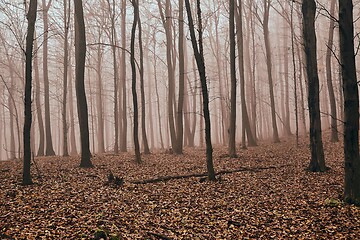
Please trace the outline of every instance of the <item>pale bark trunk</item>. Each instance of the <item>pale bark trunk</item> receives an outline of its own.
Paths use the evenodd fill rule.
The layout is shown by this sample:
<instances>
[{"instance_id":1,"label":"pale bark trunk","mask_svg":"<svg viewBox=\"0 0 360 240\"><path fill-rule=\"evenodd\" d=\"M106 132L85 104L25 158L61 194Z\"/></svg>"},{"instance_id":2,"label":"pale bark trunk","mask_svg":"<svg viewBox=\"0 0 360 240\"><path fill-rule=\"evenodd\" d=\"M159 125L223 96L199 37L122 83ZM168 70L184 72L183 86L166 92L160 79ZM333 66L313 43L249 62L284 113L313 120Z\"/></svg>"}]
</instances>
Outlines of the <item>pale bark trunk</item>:
<instances>
[{"instance_id":1,"label":"pale bark trunk","mask_svg":"<svg viewBox=\"0 0 360 240\"><path fill-rule=\"evenodd\" d=\"M49 88L48 65L48 40L49 36L48 31L49 33L48 18L48 11L52 1L50 0L46 5L46 0L42 0L43 16L44 32L43 39L44 37L43 46L43 70L44 92L44 96L45 118L45 135L46 139L45 154L46 156L50 156L55 155L55 153L53 147L51 129L50 111Z\"/></svg>"}]
</instances>

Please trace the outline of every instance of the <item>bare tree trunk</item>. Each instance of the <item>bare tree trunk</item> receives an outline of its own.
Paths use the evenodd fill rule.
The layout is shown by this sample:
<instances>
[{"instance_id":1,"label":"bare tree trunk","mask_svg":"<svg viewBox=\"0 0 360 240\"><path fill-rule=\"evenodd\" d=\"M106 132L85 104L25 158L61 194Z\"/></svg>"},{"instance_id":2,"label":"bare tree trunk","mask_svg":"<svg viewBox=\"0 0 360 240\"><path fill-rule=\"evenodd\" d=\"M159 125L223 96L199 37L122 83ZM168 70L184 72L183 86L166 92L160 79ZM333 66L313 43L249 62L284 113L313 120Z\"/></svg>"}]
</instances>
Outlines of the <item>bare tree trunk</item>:
<instances>
[{"instance_id":1,"label":"bare tree trunk","mask_svg":"<svg viewBox=\"0 0 360 240\"><path fill-rule=\"evenodd\" d=\"M245 85L244 52L243 30L242 9L242 1L240 0L237 7L237 11L235 11L235 16L237 24L238 51L239 70L240 76L240 92L241 100L242 122L242 139L243 137L242 146L244 148L246 148L245 137L245 132L248 142L248 146L256 146L256 141L253 136L253 134L251 130L249 118L247 109L245 93Z\"/></svg>"},{"instance_id":2,"label":"bare tree trunk","mask_svg":"<svg viewBox=\"0 0 360 240\"><path fill-rule=\"evenodd\" d=\"M298 109L297 80L296 75L297 77L296 66L295 46L295 36L293 18L293 13L294 9L293 2L291 2L290 18L291 38L291 48L293 67L293 75L294 91L294 95L295 115L295 129L296 143L296 147L298 147L299 143L299 136Z\"/></svg>"},{"instance_id":3,"label":"bare tree trunk","mask_svg":"<svg viewBox=\"0 0 360 240\"><path fill-rule=\"evenodd\" d=\"M28 185L32 184L31 174L30 170L31 156L31 149L30 145L31 139L30 140L32 118L31 101L32 76L32 64L33 46L35 27L37 11L37 0L30 0L30 4L28 14L27 12L28 25L26 41L26 57L25 80L25 95L24 104L25 110L23 139L24 149L23 175L22 180L22 185Z\"/></svg>"},{"instance_id":4,"label":"bare tree trunk","mask_svg":"<svg viewBox=\"0 0 360 240\"><path fill-rule=\"evenodd\" d=\"M360 168L359 145L359 102L358 85L356 73L354 46L354 36L353 13L353 5L352 0L339 0L339 18L340 40L340 56L341 60L344 100L344 144L345 166L345 173L344 196L345 201L349 203L355 203L356 205L360 205Z\"/></svg>"},{"instance_id":5,"label":"bare tree trunk","mask_svg":"<svg viewBox=\"0 0 360 240\"><path fill-rule=\"evenodd\" d=\"M203 48L202 37L202 24L201 11L200 0L197 0L198 29L199 33L199 37L198 41L199 47L197 44L191 10L189 0L185 0L186 8L188 17L189 27L191 38L192 45L193 47L201 83L202 94L203 98L203 111L205 123L206 154L207 158L207 164L208 178L211 182L216 180L214 167L213 164L213 160L212 156L213 150L211 140L211 124L209 110L209 99L207 85Z\"/></svg>"},{"instance_id":6,"label":"bare tree trunk","mask_svg":"<svg viewBox=\"0 0 360 240\"><path fill-rule=\"evenodd\" d=\"M337 115L336 106L335 95L333 86L331 60L333 44L334 32L335 23L334 19L330 18L329 35L327 44L326 59L326 74L327 84L329 96L331 112L331 141L333 142L337 142L339 141L337 125ZM330 15L334 17L335 11L335 6L336 0L331 0L330 11Z\"/></svg>"},{"instance_id":7,"label":"bare tree trunk","mask_svg":"<svg viewBox=\"0 0 360 240\"><path fill-rule=\"evenodd\" d=\"M126 54L123 50L121 56L121 58L120 67L121 65L121 72L122 94L122 121L121 128L122 136L120 140L120 151L122 152L126 152L127 150L127 100L126 79ZM121 15L121 43L122 49L126 49L126 0L122 0Z\"/></svg>"},{"instance_id":8,"label":"bare tree trunk","mask_svg":"<svg viewBox=\"0 0 360 240\"><path fill-rule=\"evenodd\" d=\"M103 96L102 75L102 55L103 57L101 45L97 45L97 62L96 66L97 78L97 88L98 90L96 102L97 104L97 128L98 148L98 153L103 153L105 152L104 139L104 115L103 110L104 112L103 105ZM100 38L101 34L100 34L99 39L100 41Z\"/></svg>"},{"instance_id":9,"label":"bare tree trunk","mask_svg":"<svg viewBox=\"0 0 360 240\"><path fill-rule=\"evenodd\" d=\"M45 116L45 134L46 140L45 155L47 156L51 156L55 155L55 153L53 147L51 130L50 111L49 88L48 65L48 34L49 30L48 21L48 12L52 2L52 0L50 0L46 5L46 0L42 0L43 15L44 33L43 38L44 36L43 47L43 70L44 90L44 94Z\"/></svg>"},{"instance_id":10,"label":"bare tree trunk","mask_svg":"<svg viewBox=\"0 0 360 240\"><path fill-rule=\"evenodd\" d=\"M70 154L72 155L76 155L77 153L76 141L75 136L75 129L74 110L73 89L72 85L73 81L72 76L72 71L69 71L69 80L70 78L68 89L69 87L69 106L70 124ZM71 66L71 57L69 54L69 66Z\"/></svg>"},{"instance_id":11,"label":"bare tree trunk","mask_svg":"<svg viewBox=\"0 0 360 240\"><path fill-rule=\"evenodd\" d=\"M235 25L234 21L235 7L235 0L229 0L229 29L230 51L230 79L231 83L230 104L230 117L229 130L228 128L229 134L229 138L228 153L230 157L236 157L236 144L235 140L236 130L236 96L237 82L236 78L235 49Z\"/></svg>"},{"instance_id":12,"label":"bare tree trunk","mask_svg":"<svg viewBox=\"0 0 360 240\"><path fill-rule=\"evenodd\" d=\"M309 166L309 170L313 172L324 171L326 170L321 133L321 126L319 96L319 82L317 64L317 50L316 46L315 21L315 17L316 5L314 0L304 0L302 4L303 22L303 26L304 46L306 58L306 65L308 84L308 101L310 120L310 138L311 160Z\"/></svg>"},{"instance_id":13,"label":"bare tree trunk","mask_svg":"<svg viewBox=\"0 0 360 240\"><path fill-rule=\"evenodd\" d=\"M265 43L266 55L267 68L269 85L270 95L271 117L272 121L273 135L273 142L275 143L280 142L277 125L276 117L276 113L274 95L274 89L272 71L272 65L271 48L270 43L269 28L268 23L269 25L270 4L270 0L263 0L264 6L264 15L263 26Z\"/></svg>"},{"instance_id":14,"label":"bare tree trunk","mask_svg":"<svg viewBox=\"0 0 360 240\"><path fill-rule=\"evenodd\" d=\"M63 84L63 91L62 112L63 134L63 144L62 148L63 152L63 156L69 156L68 149L68 136L67 111L67 107L68 77L68 56L69 52L68 47L68 38L70 19L70 0L64 0L64 26L65 30L64 37L64 63Z\"/></svg>"},{"instance_id":15,"label":"bare tree trunk","mask_svg":"<svg viewBox=\"0 0 360 240\"><path fill-rule=\"evenodd\" d=\"M185 75L185 67L184 48L186 47L184 44L184 0L179 0L179 47L178 45L179 51L179 96L176 117L176 147L174 148L174 152L178 154L182 154L183 152L183 137L184 133L183 122L183 115L184 97Z\"/></svg>"},{"instance_id":16,"label":"bare tree trunk","mask_svg":"<svg viewBox=\"0 0 360 240\"><path fill-rule=\"evenodd\" d=\"M140 68L139 73L140 71L140 84L141 104L141 121L142 137L144 148L144 154L150 154L150 151L147 138L146 127L146 103L145 99L144 80L144 65L143 60L144 56L143 51L142 30L140 16L138 19L139 46L140 62ZM139 6L136 8L139 9Z\"/></svg>"},{"instance_id":17,"label":"bare tree trunk","mask_svg":"<svg viewBox=\"0 0 360 240\"><path fill-rule=\"evenodd\" d=\"M292 135L290 121L290 113L289 94L289 60L288 43L288 39L287 32L289 31L285 31L284 38L284 70L285 90L285 113L284 126L285 134L286 136L290 136ZM287 8L287 4L285 4L285 15L288 10ZM284 26L285 24L284 29L286 29L286 22L284 19Z\"/></svg>"},{"instance_id":18,"label":"bare tree trunk","mask_svg":"<svg viewBox=\"0 0 360 240\"><path fill-rule=\"evenodd\" d=\"M35 93L35 100L37 115L38 125L39 141L39 145L37 153L37 156L44 156L44 125L42 115L42 110L40 96L40 82L38 57L36 53L33 58L34 58L34 62L33 67L34 67ZM37 42L38 41L34 40L34 48L37 49ZM36 39L36 33L34 33L35 37Z\"/></svg>"},{"instance_id":19,"label":"bare tree trunk","mask_svg":"<svg viewBox=\"0 0 360 240\"><path fill-rule=\"evenodd\" d=\"M75 71L76 75L76 86L77 106L79 122L80 129L81 145L81 160L80 167L92 167L89 139L88 111L87 101L86 98L84 80L85 67L86 47L86 40L84 18L83 11L82 0L74 0L75 12L75 53L76 67Z\"/></svg>"},{"instance_id":20,"label":"bare tree trunk","mask_svg":"<svg viewBox=\"0 0 360 240\"><path fill-rule=\"evenodd\" d=\"M131 56L130 61L131 59L132 79L132 87L134 118L134 126L133 135L134 141L135 155L135 159L136 163L141 163L141 158L139 142L138 135L138 104L136 88L136 76L135 55L135 41L136 27L139 20L138 0L132 0L132 4L134 9L134 16L131 34Z\"/></svg>"},{"instance_id":21,"label":"bare tree trunk","mask_svg":"<svg viewBox=\"0 0 360 240\"><path fill-rule=\"evenodd\" d=\"M165 11L165 17L163 13L161 1L157 0L160 13L162 21L164 26L166 37L166 56L167 60L168 78L168 121L171 141L172 147L175 148L176 143L176 136L174 118L174 107L175 85L174 62L173 46L172 39L173 39L172 34L172 22L171 11L170 0L166 0Z\"/></svg>"}]
</instances>

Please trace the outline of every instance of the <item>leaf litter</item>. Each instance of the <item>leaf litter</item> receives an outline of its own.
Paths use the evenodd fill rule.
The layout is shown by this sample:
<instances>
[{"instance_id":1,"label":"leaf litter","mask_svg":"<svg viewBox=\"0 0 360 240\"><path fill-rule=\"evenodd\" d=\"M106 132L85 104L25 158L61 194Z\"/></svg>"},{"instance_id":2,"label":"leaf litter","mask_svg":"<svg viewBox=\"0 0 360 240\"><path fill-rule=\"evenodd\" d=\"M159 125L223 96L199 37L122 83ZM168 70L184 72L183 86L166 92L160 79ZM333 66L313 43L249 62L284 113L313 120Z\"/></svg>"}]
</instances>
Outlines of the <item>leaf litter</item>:
<instances>
[{"instance_id":1,"label":"leaf litter","mask_svg":"<svg viewBox=\"0 0 360 240\"><path fill-rule=\"evenodd\" d=\"M218 182L200 181L200 177L188 177L144 184L134 184L151 179L206 173L204 148L185 149L184 155L173 155L162 151L142 156L144 162L137 166L131 153L94 155L92 161L96 167L89 169L78 168L80 157L43 157L35 159L37 168L32 164L32 173L35 184L31 186L20 186L22 161L10 161L0 162L0 239L289 239L360 239L360 211L357 207L343 204L341 200L343 185L343 161L342 144L325 142L325 154L329 171L322 173L313 173L305 171L310 157L307 142L301 142L300 147L296 148L292 139L278 144L262 143L258 146L238 151L238 158L227 158L227 148L217 146L214 150L214 163L217 172L224 172L218 176ZM117 185L112 181L116 176L118 180ZM108 178L111 172L114 178Z\"/></svg>"}]
</instances>

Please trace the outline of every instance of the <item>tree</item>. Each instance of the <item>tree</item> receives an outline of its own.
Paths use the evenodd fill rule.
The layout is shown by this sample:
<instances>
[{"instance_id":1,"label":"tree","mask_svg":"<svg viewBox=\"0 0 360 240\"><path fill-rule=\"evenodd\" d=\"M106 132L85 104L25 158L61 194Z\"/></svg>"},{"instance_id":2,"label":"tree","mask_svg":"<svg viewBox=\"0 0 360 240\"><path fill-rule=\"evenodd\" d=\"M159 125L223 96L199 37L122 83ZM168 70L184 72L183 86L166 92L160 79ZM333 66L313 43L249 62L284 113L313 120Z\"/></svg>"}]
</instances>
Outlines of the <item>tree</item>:
<instances>
[{"instance_id":1,"label":"tree","mask_svg":"<svg viewBox=\"0 0 360 240\"><path fill-rule=\"evenodd\" d=\"M126 80L126 52L122 51L121 55L120 64L120 69L121 73L120 74L121 81L122 87L121 85L122 91L122 119L121 130L120 149L121 152L126 152L127 150L127 110L126 112L127 106L127 101ZM122 0L121 3L121 43L122 49L126 49L126 0Z\"/></svg>"},{"instance_id":2,"label":"tree","mask_svg":"<svg viewBox=\"0 0 360 240\"><path fill-rule=\"evenodd\" d=\"M43 73L44 87L44 91L45 119L45 136L46 140L45 153L46 156L50 156L55 155L54 149L53 149L51 129L50 112L49 88L48 65L48 36L49 31L48 12L52 2L52 0L50 0L46 5L46 0L42 0L43 15L44 29L44 33L43 38L44 36L43 47Z\"/></svg>"},{"instance_id":3,"label":"tree","mask_svg":"<svg viewBox=\"0 0 360 240\"><path fill-rule=\"evenodd\" d=\"M275 143L280 142L277 125L276 116L275 102L274 95L273 72L272 62L271 47L270 42L269 21L271 2L271 0L263 0L264 11L263 18L262 22L260 18L257 14L256 17L258 18L262 25L264 34L265 50L267 70L269 85L270 100L271 114L273 133L273 142Z\"/></svg>"},{"instance_id":4,"label":"tree","mask_svg":"<svg viewBox=\"0 0 360 240\"><path fill-rule=\"evenodd\" d=\"M344 198L346 202L360 205L360 168L359 145L359 104L358 83L357 81L354 48L354 36L353 13L353 5L352 0L339 0L339 17L340 39L340 48L341 68L344 98L344 145L345 167L345 181Z\"/></svg>"},{"instance_id":5,"label":"tree","mask_svg":"<svg viewBox=\"0 0 360 240\"><path fill-rule=\"evenodd\" d=\"M75 14L75 61L76 87L77 105L79 124L80 128L81 146L81 160L80 167L92 167L89 139L88 112L87 102L86 98L84 80L85 67L86 47L86 40L84 18L83 11L82 0L74 0Z\"/></svg>"},{"instance_id":6,"label":"tree","mask_svg":"<svg viewBox=\"0 0 360 240\"><path fill-rule=\"evenodd\" d=\"M203 110L205 125L205 133L206 149L207 165L208 179L211 181L216 181L215 174L213 163L212 154L213 150L211 140L211 126L209 110L209 99L207 86L206 71L205 66L203 49L202 30L202 24L201 9L200 0L197 0L198 29L198 44L197 42L190 4L189 0L185 0L186 9L188 18L190 34L195 57L200 77L202 94L203 106Z\"/></svg>"},{"instance_id":7,"label":"tree","mask_svg":"<svg viewBox=\"0 0 360 240\"><path fill-rule=\"evenodd\" d=\"M131 54L130 61L131 59L132 79L132 87L134 118L134 125L133 136L135 152L135 159L136 163L141 163L141 158L139 142L138 135L138 104L136 88L136 73L135 52L135 37L137 24L139 20L139 15L138 0L132 0L132 4L134 9L134 15L132 28L131 33L131 45L130 50Z\"/></svg>"},{"instance_id":8,"label":"tree","mask_svg":"<svg viewBox=\"0 0 360 240\"><path fill-rule=\"evenodd\" d=\"M32 65L33 47L35 27L36 20L37 14L37 0L30 0L29 10L27 15L28 23L26 42L26 57L25 80L25 97L24 101L25 109L24 128L23 133L24 155L23 170L23 174L22 185L28 185L32 184L31 174L30 170L31 158L31 149L30 144L31 140L30 137L31 131L32 113L31 106L32 102L31 100L32 78Z\"/></svg>"},{"instance_id":9,"label":"tree","mask_svg":"<svg viewBox=\"0 0 360 240\"><path fill-rule=\"evenodd\" d=\"M314 0L304 0L302 4L303 24L304 47L306 59L306 70L308 82L308 103L310 119L310 140L311 160L309 166L309 170L313 172L325 171L326 170L324 154L321 133L321 126L319 96L319 81L317 63L317 49L316 44L315 21L316 5Z\"/></svg>"},{"instance_id":10,"label":"tree","mask_svg":"<svg viewBox=\"0 0 360 240\"><path fill-rule=\"evenodd\" d=\"M256 146L256 141L251 130L250 124L245 97L245 85L244 52L244 48L243 31L242 8L242 1L240 0L238 6L235 2L236 9L235 14L237 30L238 53L239 70L240 76L240 92L241 102L242 124L242 147L246 149L245 134L246 134L249 146Z\"/></svg>"},{"instance_id":11,"label":"tree","mask_svg":"<svg viewBox=\"0 0 360 240\"><path fill-rule=\"evenodd\" d=\"M142 29L140 17L139 15L138 20L138 29L139 39L138 37L139 49L140 67L139 71L140 75L140 85L141 105L141 123L142 137L144 148L144 153L149 155L150 151L146 132L146 110L144 86L144 57L143 48L142 33ZM139 11L139 6L137 8Z\"/></svg>"},{"instance_id":12,"label":"tree","mask_svg":"<svg viewBox=\"0 0 360 240\"><path fill-rule=\"evenodd\" d=\"M65 30L64 37L64 63L63 84L63 93L62 110L63 132L63 156L67 156L69 155L68 150L68 137L67 132L68 134L67 113L67 102L68 80L68 61L69 49L68 44L69 46L68 39L69 30L70 18L70 1L68 0L64 0L64 26Z\"/></svg>"},{"instance_id":13,"label":"tree","mask_svg":"<svg viewBox=\"0 0 360 240\"><path fill-rule=\"evenodd\" d=\"M235 48L235 20L234 16L235 6L235 0L229 0L229 30L230 52L230 77L231 85L230 90L231 88L230 99L230 122L228 132L229 130L229 145L228 152L231 157L236 157L236 145L235 141L236 123L236 87L237 83L236 79Z\"/></svg>"},{"instance_id":14,"label":"tree","mask_svg":"<svg viewBox=\"0 0 360 240\"><path fill-rule=\"evenodd\" d=\"M335 21L333 18L335 11L335 6L336 0L331 0L330 13L330 20L329 33L327 45L326 58L326 77L329 96L331 112L331 141L334 142L338 142L339 138L338 139L337 118L336 103L333 85L332 74L332 66L331 61L334 35Z\"/></svg>"}]
</instances>

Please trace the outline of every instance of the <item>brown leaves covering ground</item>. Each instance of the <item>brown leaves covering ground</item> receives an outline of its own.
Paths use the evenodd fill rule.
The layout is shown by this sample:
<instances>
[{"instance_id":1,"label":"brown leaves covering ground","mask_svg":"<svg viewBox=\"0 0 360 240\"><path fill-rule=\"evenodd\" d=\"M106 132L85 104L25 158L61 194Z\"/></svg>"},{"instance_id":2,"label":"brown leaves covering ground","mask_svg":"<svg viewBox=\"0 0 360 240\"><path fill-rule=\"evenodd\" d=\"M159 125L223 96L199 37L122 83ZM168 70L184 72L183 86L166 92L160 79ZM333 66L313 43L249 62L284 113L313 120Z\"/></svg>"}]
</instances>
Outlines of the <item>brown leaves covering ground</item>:
<instances>
[{"instance_id":1,"label":"brown leaves covering ground","mask_svg":"<svg viewBox=\"0 0 360 240\"><path fill-rule=\"evenodd\" d=\"M0 238L31 239L90 239L103 231L109 238L118 239L181 239L303 239L360 239L360 211L357 207L345 205L340 201L343 187L343 159L341 143L325 143L327 165L331 169L324 173L312 173L305 171L309 161L309 151L305 141L297 150L293 140L276 144L262 143L260 146L238 151L240 158L234 159L226 158L226 148L215 148L214 155L216 171L237 169L244 167L252 169L272 166L277 168L264 169L256 171L245 171L222 175L220 181L199 183L199 178L190 178L150 184L132 184L131 181L146 179L162 176L206 172L204 149L186 149L184 155L178 156L160 152L143 156L144 163L140 165L134 163L132 154L93 156L94 169L82 169L78 167L80 161L79 157L56 157L35 159L43 179L38 178L36 167L32 166L33 178L36 184L29 186L20 186L21 178L21 162L0 162ZM110 169L115 176L123 177L125 182L123 186L105 185Z\"/></svg>"}]
</instances>

